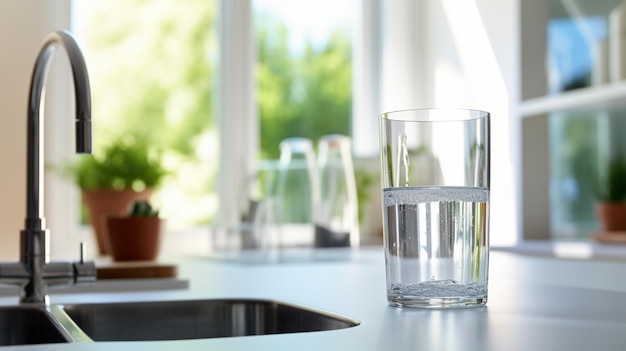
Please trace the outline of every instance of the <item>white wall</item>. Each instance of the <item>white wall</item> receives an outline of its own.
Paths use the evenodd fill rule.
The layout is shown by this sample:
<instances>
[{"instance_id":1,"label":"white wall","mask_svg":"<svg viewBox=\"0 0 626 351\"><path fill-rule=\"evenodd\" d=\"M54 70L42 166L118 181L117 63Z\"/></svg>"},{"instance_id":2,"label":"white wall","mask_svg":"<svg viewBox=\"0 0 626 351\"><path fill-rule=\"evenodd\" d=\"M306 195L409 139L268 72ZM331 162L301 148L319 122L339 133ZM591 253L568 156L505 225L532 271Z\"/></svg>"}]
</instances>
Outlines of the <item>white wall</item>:
<instances>
[{"instance_id":1,"label":"white wall","mask_svg":"<svg viewBox=\"0 0 626 351\"><path fill-rule=\"evenodd\" d=\"M439 48L435 51L449 58L458 70L455 79L447 80L441 79L451 72L443 68L435 68L431 77L437 95L433 98L441 103L448 97L450 102L463 103L466 107L482 109L491 112L491 235L492 245L510 245L515 243L519 237L519 223L517 212L516 192L519 160L519 125L517 111L519 96L519 14L518 0L480 0L468 1L448 0L430 1L432 13L441 13L447 20L448 31L438 29L444 21L430 21L430 47ZM431 20L439 16L430 16ZM452 51L449 45L455 45Z\"/></svg>"},{"instance_id":2,"label":"white wall","mask_svg":"<svg viewBox=\"0 0 626 351\"><path fill-rule=\"evenodd\" d=\"M428 40L424 54L427 58L426 83L429 89L424 89L425 105L474 108L489 111L491 115L491 233L492 245L512 245L518 240L519 226L516 193L519 158L519 126L517 114L517 106L519 98L519 19L518 0L427 0L427 36Z\"/></svg>"},{"instance_id":3,"label":"white wall","mask_svg":"<svg viewBox=\"0 0 626 351\"><path fill-rule=\"evenodd\" d=\"M53 30L69 28L70 1L23 0L3 0L0 5L0 45L2 52L0 59L0 120L2 124L0 128L0 167L1 171L0 192L0 260L16 260L19 256L19 232L23 227L26 204L25 198L26 188L25 180L26 166L26 119L28 92L33 65L40 45L47 34ZM48 98L54 98L51 91ZM68 120L68 129L72 126Z\"/></svg>"},{"instance_id":4,"label":"white wall","mask_svg":"<svg viewBox=\"0 0 626 351\"><path fill-rule=\"evenodd\" d=\"M363 104L355 107L354 121L364 138L355 137L355 151L360 155L377 154L377 124L364 128L379 113L401 109L435 107L459 107L485 110L491 113L492 139L491 226L492 245L513 245L518 239L521 225L518 208L519 142L520 125L517 112L519 97L519 0L361 0L365 12L360 21L378 26L380 32L366 32L364 44L354 49L364 54L363 61L355 61L355 82L356 102ZM375 232L380 228L380 209L374 205L369 208L365 228Z\"/></svg>"}]
</instances>

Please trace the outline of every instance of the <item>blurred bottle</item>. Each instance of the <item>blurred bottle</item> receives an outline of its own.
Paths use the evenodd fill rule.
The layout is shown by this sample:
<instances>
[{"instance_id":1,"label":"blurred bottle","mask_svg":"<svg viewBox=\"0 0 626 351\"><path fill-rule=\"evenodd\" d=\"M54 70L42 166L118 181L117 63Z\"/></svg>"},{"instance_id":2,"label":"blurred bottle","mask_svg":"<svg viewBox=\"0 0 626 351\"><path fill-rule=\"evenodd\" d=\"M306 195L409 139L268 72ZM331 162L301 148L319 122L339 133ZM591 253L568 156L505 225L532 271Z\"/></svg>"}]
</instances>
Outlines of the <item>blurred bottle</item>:
<instances>
[{"instance_id":1,"label":"blurred bottle","mask_svg":"<svg viewBox=\"0 0 626 351\"><path fill-rule=\"evenodd\" d=\"M336 247L359 246L358 207L355 178L351 150L351 138L341 135L326 135L320 139L318 147L318 166L320 177L320 193L319 200L315 208L315 235L314 246L319 247Z\"/></svg>"},{"instance_id":2,"label":"blurred bottle","mask_svg":"<svg viewBox=\"0 0 626 351\"><path fill-rule=\"evenodd\" d=\"M319 184L312 141L305 138L294 138L284 139L280 144L279 172L277 186L277 205L276 218L280 224L279 235L279 247L298 246L311 246L313 242L313 207L317 202L317 197Z\"/></svg>"},{"instance_id":3,"label":"blurred bottle","mask_svg":"<svg viewBox=\"0 0 626 351\"><path fill-rule=\"evenodd\" d=\"M236 228L241 237L241 249L266 249L275 247L276 235L276 221L274 217L275 205L275 197L276 167L272 161L263 161L258 164L256 172L246 179L245 185L241 187L239 197L238 217L239 222Z\"/></svg>"},{"instance_id":4,"label":"blurred bottle","mask_svg":"<svg viewBox=\"0 0 626 351\"><path fill-rule=\"evenodd\" d=\"M242 250L271 249L275 248L278 234L277 225L274 212L276 208L275 201L276 196L275 189L278 170L276 161L262 161L257 165L255 170L237 187L237 201L228 211L228 218L231 218L231 222L214 222L211 229L211 251L219 256L233 258Z\"/></svg>"}]
</instances>

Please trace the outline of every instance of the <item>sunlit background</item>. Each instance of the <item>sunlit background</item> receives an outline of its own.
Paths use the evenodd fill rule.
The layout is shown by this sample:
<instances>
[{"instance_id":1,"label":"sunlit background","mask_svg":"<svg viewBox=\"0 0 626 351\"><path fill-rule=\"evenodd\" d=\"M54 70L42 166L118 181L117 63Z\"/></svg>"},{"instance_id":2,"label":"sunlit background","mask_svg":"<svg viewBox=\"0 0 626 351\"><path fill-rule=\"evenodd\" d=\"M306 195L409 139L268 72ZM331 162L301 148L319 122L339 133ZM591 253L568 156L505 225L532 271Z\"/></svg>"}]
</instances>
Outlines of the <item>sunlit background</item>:
<instances>
[{"instance_id":1,"label":"sunlit background","mask_svg":"<svg viewBox=\"0 0 626 351\"><path fill-rule=\"evenodd\" d=\"M101 1L76 1L74 13L76 35L82 43L91 76L94 105L96 150L121 135L150 140L151 144L164 150L167 169L174 170L154 198L172 230L206 225L214 221L219 201L215 190L219 151L218 127L214 109L216 89L215 80L218 63L217 4L213 1ZM254 2L254 35L257 45L257 104L261 121L261 145L259 160L278 159L280 140L292 136L305 136L314 139L331 132L350 134L351 92L351 29L353 25L354 1L335 2L327 1L303 2L264 0Z\"/></svg>"},{"instance_id":2,"label":"sunlit background","mask_svg":"<svg viewBox=\"0 0 626 351\"><path fill-rule=\"evenodd\" d=\"M462 107L486 110L492 113L492 244L509 245L516 242L520 228L518 208L518 121L515 110L518 97L518 46L517 7L510 2L479 0L461 4L452 1L372 0L329 1L289 1L267 0L227 2L198 0L68 1L51 13L62 27L72 28L84 51L92 83L96 151L120 136L145 140L164 153L164 163L171 172L153 198L168 223L172 246L188 240L196 251L208 251L206 239L214 226L228 225L239 200L258 170L271 170L279 156L279 141L292 136L308 137L315 143L325 134L337 133L352 136L361 220L362 243L380 243L381 233L377 115L385 111L425 107ZM46 180L48 223L54 233L52 251L58 257L73 257L75 243L91 237L81 215L79 191L73 183L49 171ZM46 158L51 165L75 159L71 152L71 131L59 123L50 123ZM63 86L50 89L56 102L71 98Z\"/></svg>"}]
</instances>

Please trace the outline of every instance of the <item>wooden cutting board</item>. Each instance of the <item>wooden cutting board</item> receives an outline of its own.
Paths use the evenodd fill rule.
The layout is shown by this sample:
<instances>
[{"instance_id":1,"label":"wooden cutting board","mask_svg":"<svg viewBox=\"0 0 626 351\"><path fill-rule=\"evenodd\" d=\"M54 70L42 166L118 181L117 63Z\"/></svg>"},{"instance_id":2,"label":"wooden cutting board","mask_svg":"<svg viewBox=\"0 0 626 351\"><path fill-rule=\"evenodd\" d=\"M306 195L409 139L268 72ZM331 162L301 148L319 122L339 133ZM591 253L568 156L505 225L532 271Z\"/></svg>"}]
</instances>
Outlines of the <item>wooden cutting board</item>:
<instances>
[{"instance_id":1,"label":"wooden cutting board","mask_svg":"<svg viewBox=\"0 0 626 351\"><path fill-rule=\"evenodd\" d=\"M599 232L601 233L596 233L591 237L596 241L601 243L614 244L626 244L626 232L613 232L609 233L603 232Z\"/></svg>"},{"instance_id":2,"label":"wooden cutting board","mask_svg":"<svg viewBox=\"0 0 626 351\"><path fill-rule=\"evenodd\" d=\"M178 271L177 265L173 264L150 262L115 262L96 265L98 280L115 279L144 279L167 278L173 278L177 277Z\"/></svg>"}]
</instances>

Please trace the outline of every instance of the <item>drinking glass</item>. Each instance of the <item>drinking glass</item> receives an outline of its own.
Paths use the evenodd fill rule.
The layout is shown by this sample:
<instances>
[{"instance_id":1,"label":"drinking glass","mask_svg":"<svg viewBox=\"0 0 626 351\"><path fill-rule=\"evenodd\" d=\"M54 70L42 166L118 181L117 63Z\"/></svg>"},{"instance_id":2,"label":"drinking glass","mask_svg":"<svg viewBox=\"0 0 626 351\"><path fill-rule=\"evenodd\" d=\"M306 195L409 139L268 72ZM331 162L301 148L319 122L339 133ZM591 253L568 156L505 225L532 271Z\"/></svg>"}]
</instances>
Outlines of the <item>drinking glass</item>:
<instances>
[{"instance_id":1,"label":"drinking glass","mask_svg":"<svg viewBox=\"0 0 626 351\"><path fill-rule=\"evenodd\" d=\"M381 174L384 242L386 265L387 298L390 305L401 307L425 307L436 308L481 306L487 303L488 257L489 251L490 131L489 112L461 109L417 109L383 113L380 117Z\"/></svg>"}]
</instances>

